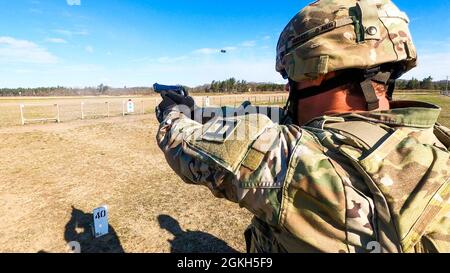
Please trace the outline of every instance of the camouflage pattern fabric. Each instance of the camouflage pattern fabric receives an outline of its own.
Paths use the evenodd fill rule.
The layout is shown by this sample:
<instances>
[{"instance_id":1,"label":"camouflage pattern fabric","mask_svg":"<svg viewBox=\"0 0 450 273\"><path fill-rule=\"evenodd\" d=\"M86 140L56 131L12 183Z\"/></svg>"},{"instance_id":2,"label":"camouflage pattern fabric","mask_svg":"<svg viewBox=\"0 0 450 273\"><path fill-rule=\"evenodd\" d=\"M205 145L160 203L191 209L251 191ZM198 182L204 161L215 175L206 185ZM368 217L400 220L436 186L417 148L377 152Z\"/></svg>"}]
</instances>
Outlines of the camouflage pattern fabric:
<instances>
[{"instance_id":1,"label":"camouflage pattern fabric","mask_svg":"<svg viewBox=\"0 0 450 273\"><path fill-rule=\"evenodd\" d=\"M400 11L396 5L389 0L319 0L309 5L299 12L290 22L283 31L278 42L277 53L276 70L284 76L298 82L313 79L331 72L349 69L366 69L376 67L382 64L402 62L402 71L406 72L416 66L417 54L408 26L409 20L406 14Z\"/></svg>"},{"instance_id":2,"label":"camouflage pattern fabric","mask_svg":"<svg viewBox=\"0 0 450 273\"><path fill-rule=\"evenodd\" d=\"M208 187L216 197L223 198L238 203L253 213L256 218L253 224L246 233L249 249L254 252L319 252L344 253L367 252L378 243L380 252L450 252L450 162L449 158L450 134L448 129L435 124L442 109L436 106L417 102L393 102L391 111L367 112L320 118L305 127L276 124L263 115L257 114L213 120L203 125L192 120L175 110L168 112L157 136L157 140L171 167L185 182ZM334 123L360 121L384 130L387 135L372 147L364 146L364 140L340 130L330 129ZM217 134L226 136L218 139Z\"/></svg>"}]
</instances>

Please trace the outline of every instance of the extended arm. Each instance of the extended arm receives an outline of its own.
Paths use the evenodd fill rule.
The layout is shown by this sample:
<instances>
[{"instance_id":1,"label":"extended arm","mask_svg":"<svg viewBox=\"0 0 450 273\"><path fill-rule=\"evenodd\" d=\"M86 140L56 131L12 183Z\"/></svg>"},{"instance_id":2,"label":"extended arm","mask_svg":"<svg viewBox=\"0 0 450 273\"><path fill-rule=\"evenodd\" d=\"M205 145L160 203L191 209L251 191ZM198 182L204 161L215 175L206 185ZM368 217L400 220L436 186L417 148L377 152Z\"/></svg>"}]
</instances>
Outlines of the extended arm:
<instances>
[{"instance_id":1,"label":"extended arm","mask_svg":"<svg viewBox=\"0 0 450 273\"><path fill-rule=\"evenodd\" d=\"M185 182L195 184L207 186L216 197L223 198L238 203L252 212L261 219L276 226L278 219L283 185L291 152L301 135L301 130L295 126L284 126L276 125L264 115L253 114L229 118L221 118L215 119L203 125L188 118L173 108L166 116L161 125L157 138L158 143L171 167Z\"/></svg>"}]
</instances>

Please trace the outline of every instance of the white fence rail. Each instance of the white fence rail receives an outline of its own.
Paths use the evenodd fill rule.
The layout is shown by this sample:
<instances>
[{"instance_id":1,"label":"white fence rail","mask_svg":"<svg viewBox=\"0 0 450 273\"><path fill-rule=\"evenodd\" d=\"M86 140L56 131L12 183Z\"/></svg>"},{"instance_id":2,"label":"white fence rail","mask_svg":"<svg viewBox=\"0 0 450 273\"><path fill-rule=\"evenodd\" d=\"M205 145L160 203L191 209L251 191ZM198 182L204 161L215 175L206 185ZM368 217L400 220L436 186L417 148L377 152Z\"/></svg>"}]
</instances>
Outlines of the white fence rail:
<instances>
[{"instance_id":1,"label":"white fence rail","mask_svg":"<svg viewBox=\"0 0 450 273\"><path fill-rule=\"evenodd\" d=\"M29 104L20 104L20 118L22 125L41 122L56 122L58 123L67 121L103 118L134 115L143 115L153 113L158 104L161 102L161 98L152 98L128 99L129 98L120 99L112 98L107 100L96 99L92 100L87 99L80 102L71 103L66 101L55 104L41 104L37 103ZM201 107L220 107L224 106L237 107L245 101L249 101L254 105L281 105L286 103L288 97L287 94L265 95L237 95L215 96L200 96L194 97L196 104Z\"/></svg>"},{"instance_id":2,"label":"white fence rail","mask_svg":"<svg viewBox=\"0 0 450 273\"><path fill-rule=\"evenodd\" d=\"M21 121L22 125L25 125L31 123L46 122L50 121L60 123L60 108L58 104L31 104L27 105L23 104L19 104L20 109ZM48 115L49 110L43 112L41 108L52 108L50 115L50 118ZM27 112L31 112L31 117L27 117ZM29 110L34 109L31 111L25 111L27 106ZM39 112L37 109L37 107L41 109Z\"/></svg>"}]
</instances>

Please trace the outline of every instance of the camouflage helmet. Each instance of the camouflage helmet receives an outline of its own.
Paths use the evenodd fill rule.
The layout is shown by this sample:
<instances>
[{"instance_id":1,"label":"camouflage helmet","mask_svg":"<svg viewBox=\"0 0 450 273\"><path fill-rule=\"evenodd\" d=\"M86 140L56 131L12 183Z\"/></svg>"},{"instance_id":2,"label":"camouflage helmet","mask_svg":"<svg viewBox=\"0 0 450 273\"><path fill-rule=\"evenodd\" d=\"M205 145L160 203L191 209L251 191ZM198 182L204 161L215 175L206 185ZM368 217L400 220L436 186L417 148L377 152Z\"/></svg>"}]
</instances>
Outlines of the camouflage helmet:
<instances>
[{"instance_id":1,"label":"camouflage helmet","mask_svg":"<svg viewBox=\"0 0 450 273\"><path fill-rule=\"evenodd\" d=\"M396 64L395 78L399 77L406 72L416 66L417 54L408 28L409 20L406 14L398 9L396 5L389 0L318 0L305 8L296 15L283 30L278 43L277 50L276 70L281 73L284 78L288 78L294 81L299 81L315 79L330 72L351 69L370 69L385 64Z\"/></svg>"}]
</instances>

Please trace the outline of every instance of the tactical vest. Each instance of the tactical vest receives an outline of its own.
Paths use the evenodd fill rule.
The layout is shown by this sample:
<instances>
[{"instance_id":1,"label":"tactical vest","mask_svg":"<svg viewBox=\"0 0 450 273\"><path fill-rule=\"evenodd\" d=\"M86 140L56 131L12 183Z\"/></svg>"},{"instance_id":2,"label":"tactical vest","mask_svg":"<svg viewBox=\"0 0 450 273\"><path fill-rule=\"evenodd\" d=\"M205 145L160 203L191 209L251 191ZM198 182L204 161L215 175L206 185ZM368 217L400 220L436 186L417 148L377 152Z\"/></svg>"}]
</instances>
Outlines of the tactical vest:
<instances>
[{"instance_id":1,"label":"tactical vest","mask_svg":"<svg viewBox=\"0 0 450 273\"><path fill-rule=\"evenodd\" d=\"M328 249L345 252L352 252L346 243L349 235L346 228L349 217L345 202L346 197L345 184L351 179L363 180L372 198L375 212L372 223L376 240L371 244L379 244L379 252L450 252L450 183L450 130L438 124L431 126L401 126L377 121L355 114L350 114L338 117L323 117L312 122L303 128L304 132L292 156L284 188L280 222L287 232L275 232L276 241L288 252L308 251L308 245L326 245ZM320 225L320 231L313 231L315 221L324 221L328 222ZM314 232L331 236L333 240L329 240L324 236L315 236ZM312 185L320 185L321 190L311 189ZM305 195L304 187L309 187L307 191L314 194ZM320 203L316 200L328 200Z\"/></svg>"}]
</instances>

